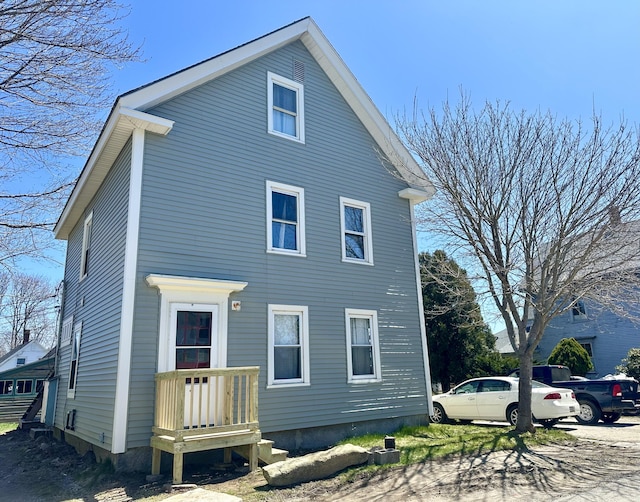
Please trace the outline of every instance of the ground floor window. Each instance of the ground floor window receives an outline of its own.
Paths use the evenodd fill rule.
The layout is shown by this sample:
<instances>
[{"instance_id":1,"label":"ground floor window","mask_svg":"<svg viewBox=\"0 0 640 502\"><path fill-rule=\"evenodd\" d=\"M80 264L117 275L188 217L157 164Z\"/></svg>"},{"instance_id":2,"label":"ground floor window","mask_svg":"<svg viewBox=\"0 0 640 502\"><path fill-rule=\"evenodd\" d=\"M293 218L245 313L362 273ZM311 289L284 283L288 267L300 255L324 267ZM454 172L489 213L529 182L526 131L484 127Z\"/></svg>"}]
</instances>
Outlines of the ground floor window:
<instances>
[{"instance_id":1,"label":"ground floor window","mask_svg":"<svg viewBox=\"0 0 640 502\"><path fill-rule=\"evenodd\" d=\"M377 312L371 310L345 309L345 318L347 341L348 381L353 382L364 382L379 381L381 377L381 372L378 339Z\"/></svg>"},{"instance_id":2,"label":"ground floor window","mask_svg":"<svg viewBox=\"0 0 640 502\"><path fill-rule=\"evenodd\" d=\"M304 306L278 305L269 305L268 333L269 353L269 365L268 381L269 385L296 385L309 383L308 319L308 308Z\"/></svg>"}]
</instances>

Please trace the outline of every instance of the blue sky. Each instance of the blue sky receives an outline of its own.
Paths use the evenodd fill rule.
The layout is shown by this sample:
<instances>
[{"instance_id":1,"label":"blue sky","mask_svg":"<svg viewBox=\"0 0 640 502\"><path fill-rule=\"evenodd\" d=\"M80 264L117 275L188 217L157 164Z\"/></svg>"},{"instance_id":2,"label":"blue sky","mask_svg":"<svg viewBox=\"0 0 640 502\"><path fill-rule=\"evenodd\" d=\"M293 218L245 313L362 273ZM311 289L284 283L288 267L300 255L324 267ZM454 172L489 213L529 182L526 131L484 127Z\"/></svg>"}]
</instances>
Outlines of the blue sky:
<instances>
[{"instance_id":1,"label":"blue sky","mask_svg":"<svg viewBox=\"0 0 640 502\"><path fill-rule=\"evenodd\" d=\"M461 87L478 107L488 100L510 101L515 109L550 111L560 118L589 119L594 109L608 123L618 121L622 115L632 123L640 120L640 0L534 0L527 1L505 0L270 0L184 0L177 2L150 0L131 0L131 12L123 21L132 43L142 46L144 62L129 65L114 72L114 98L120 94L225 51L307 16L313 18L383 114L391 120L398 112L411 111L415 97L420 107L439 106L445 99L457 100ZM43 270L55 280L62 278L62 265Z\"/></svg>"}]
</instances>

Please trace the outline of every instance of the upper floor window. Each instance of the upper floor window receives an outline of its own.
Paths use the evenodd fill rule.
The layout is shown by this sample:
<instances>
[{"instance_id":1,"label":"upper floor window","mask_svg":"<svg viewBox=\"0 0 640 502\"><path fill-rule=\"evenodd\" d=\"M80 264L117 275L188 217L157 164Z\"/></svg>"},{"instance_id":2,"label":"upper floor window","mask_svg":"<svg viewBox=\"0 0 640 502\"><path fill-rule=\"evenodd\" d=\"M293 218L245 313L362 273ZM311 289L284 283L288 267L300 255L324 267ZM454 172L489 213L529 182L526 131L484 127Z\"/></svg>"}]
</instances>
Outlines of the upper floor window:
<instances>
[{"instance_id":1,"label":"upper floor window","mask_svg":"<svg viewBox=\"0 0 640 502\"><path fill-rule=\"evenodd\" d=\"M21 366L26 364L26 358L22 357L18 357L17 360L16 364L17 366Z\"/></svg>"},{"instance_id":2,"label":"upper floor window","mask_svg":"<svg viewBox=\"0 0 640 502\"><path fill-rule=\"evenodd\" d=\"M91 212L86 218L84 222L83 232L82 249L80 268L80 281L88 275L89 260L91 244L92 224L93 212Z\"/></svg>"},{"instance_id":3,"label":"upper floor window","mask_svg":"<svg viewBox=\"0 0 640 502\"><path fill-rule=\"evenodd\" d=\"M341 214L342 260L368 264L373 264L371 227L370 210L370 204L342 197L340 198Z\"/></svg>"},{"instance_id":4,"label":"upper floor window","mask_svg":"<svg viewBox=\"0 0 640 502\"><path fill-rule=\"evenodd\" d=\"M584 320L587 316L584 302L581 300L576 300L571 308L572 318L574 321L579 320Z\"/></svg>"},{"instance_id":5,"label":"upper floor window","mask_svg":"<svg viewBox=\"0 0 640 502\"><path fill-rule=\"evenodd\" d=\"M304 87L302 84L278 75L268 72L268 129L269 133L304 143Z\"/></svg>"},{"instance_id":6,"label":"upper floor window","mask_svg":"<svg viewBox=\"0 0 640 502\"><path fill-rule=\"evenodd\" d=\"M308 327L308 307L304 306L278 305L269 305L268 334L269 348L268 381L269 386L282 385L290 385L309 384L310 374L309 370Z\"/></svg>"},{"instance_id":7,"label":"upper floor window","mask_svg":"<svg viewBox=\"0 0 640 502\"><path fill-rule=\"evenodd\" d=\"M377 312L373 311L356 309L346 309L345 312L348 356L347 354L348 382L373 382L381 380L381 369L378 337Z\"/></svg>"},{"instance_id":8,"label":"upper floor window","mask_svg":"<svg viewBox=\"0 0 640 502\"><path fill-rule=\"evenodd\" d=\"M294 254L304 256L306 251L304 220L304 189L287 185L267 181L267 251Z\"/></svg>"}]
</instances>

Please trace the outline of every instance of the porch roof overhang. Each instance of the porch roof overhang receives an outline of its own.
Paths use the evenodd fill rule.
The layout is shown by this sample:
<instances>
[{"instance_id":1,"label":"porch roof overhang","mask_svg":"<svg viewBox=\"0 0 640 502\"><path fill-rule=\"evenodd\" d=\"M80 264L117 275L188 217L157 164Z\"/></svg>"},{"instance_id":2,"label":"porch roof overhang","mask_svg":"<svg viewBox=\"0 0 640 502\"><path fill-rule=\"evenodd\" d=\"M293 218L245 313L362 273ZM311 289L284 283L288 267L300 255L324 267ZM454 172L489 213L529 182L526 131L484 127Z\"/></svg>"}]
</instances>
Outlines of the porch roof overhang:
<instances>
[{"instance_id":1,"label":"porch roof overhang","mask_svg":"<svg viewBox=\"0 0 640 502\"><path fill-rule=\"evenodd\" d=\"M248 284L247 282L218 279L213 279L193 277L156 274L148 274L145 279L149 286L158 288L161 292L168 291L184 291L208 294L222 294L229 295L234 292L242 291Z\"/></svg>"}]
</instances>

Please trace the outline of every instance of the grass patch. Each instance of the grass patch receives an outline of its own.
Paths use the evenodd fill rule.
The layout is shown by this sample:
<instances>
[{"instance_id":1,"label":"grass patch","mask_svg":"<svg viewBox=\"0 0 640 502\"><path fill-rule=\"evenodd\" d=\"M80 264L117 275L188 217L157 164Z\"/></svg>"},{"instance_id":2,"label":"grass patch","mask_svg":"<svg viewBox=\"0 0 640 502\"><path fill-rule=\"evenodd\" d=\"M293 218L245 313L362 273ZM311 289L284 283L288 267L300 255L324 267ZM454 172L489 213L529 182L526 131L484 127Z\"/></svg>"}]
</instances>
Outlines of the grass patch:
<instances>
[{"instance_id":1,"label":"grass patch","mask_svg":"<svg viewBox=\"0 0 640 502\"><path fill-rule=\"evenodd\" d=\"M457 455L476 455L503 450L524 451L535 445L576 441L571 435L559 430L537 428L535 433L518 434L513 427L470 425L454 425L430 424L429 426L411 427L405 427L394 434L397 449L401 452L400 463L406 465ZM373 434L364 436L350 438L341 442L354 444L368 449L375 446L384 447L384 435Z\"/></svg>"},{"instance_id":2,"label":"grass patch","mask_svg":"<svg viewBox=\"0 0 640 502\"><path fill-rule=\"evenodd\" d=\"M18 425L17 423L0 423L0 435L17 429Z\"/></svg>"}]
</instances>

